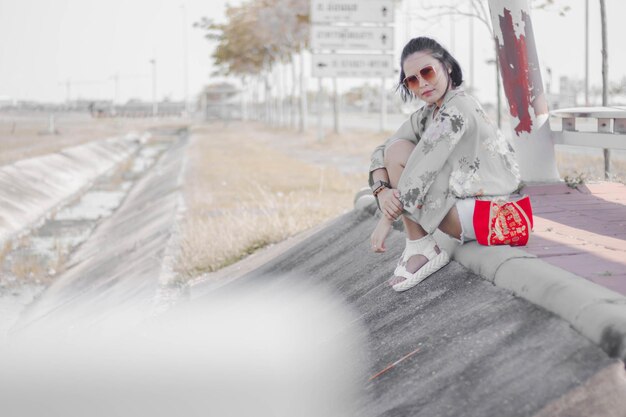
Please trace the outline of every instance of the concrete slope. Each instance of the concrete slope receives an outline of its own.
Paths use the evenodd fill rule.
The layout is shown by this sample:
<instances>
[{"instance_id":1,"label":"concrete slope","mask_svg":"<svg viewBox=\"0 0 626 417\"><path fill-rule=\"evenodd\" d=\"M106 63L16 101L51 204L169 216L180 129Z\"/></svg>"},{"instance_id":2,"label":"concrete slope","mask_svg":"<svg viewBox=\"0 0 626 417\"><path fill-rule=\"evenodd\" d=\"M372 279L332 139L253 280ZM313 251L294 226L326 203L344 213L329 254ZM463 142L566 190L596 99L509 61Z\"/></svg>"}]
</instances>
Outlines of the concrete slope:
<instances>
[{"instance_id":1,"label":"concrete slope","mask_svg":"<svg viewBox=\"0 0 626 417\"><path fill-rule=\"evenodd\" d=\"M72 257L68 270L59 277L26 312L15 327L15 332L20 333L32 327L35 335L47 331L60 333L85 329L101 329L109 321L122 317L129 322L135 320L140 321L153 312L155 300L162 283L164 261L174 230L179 204L179 178L182 166L186 137L174 143L161 157L145 177L136 184L118 210L96 229L88 241L84 243Z\"/></svg>"},{"instance_id":2,"label":"concrete slope","mask_svg":"<svg viewBox=\"0 0 626 417\"><path fill-rule=\"evenodd\" d=\"M10 165L0 167L0 238L0 247L5 241L50 213L55 208L66 202L87 186L95 179L129 157L139 147L138 138L134 136L128 136L97 141L70 148L48 155L22 160Z\"/></svg>"},{"instance_id":3,"label":"concrete slope","mask_svg":"<svg viewBox=\"0 0 626 417\"><path fill-rule=\"evenodd\" d=\"M396 293L385 284L403 247L403 234L394 230L388 240L388 252L376 256L369 251L369 236L377 220L367 212L353 211L251 273L217 288L214 283L199 284L192 288L193 303L208 304L256 284L278 288L296 285L298 280L325 286L342 298L359 318L358 322L366 328L368 357L362 364L369 376L362 381L366 393L360 415L391 416L474 416L590 415L588 409L578 407L582 403L594 406L592 415L615 416L626 415L626 380L622 361L608 357L604 351L574 330L562 319L500 288L453 262L413 289L403 293Z\"/></svg>"}]
</instances>

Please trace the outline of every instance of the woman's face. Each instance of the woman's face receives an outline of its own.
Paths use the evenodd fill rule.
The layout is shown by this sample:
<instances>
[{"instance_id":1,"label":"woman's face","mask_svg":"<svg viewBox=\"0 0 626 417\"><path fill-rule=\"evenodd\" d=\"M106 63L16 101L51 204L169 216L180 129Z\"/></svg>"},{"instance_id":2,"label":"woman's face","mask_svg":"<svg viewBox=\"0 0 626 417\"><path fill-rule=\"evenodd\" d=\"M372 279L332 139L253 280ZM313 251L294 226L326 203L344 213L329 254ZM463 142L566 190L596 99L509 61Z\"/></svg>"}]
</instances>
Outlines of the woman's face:
<instances>
[{"instance_id":1,"label":"woman's face","mask_svg":"<svg viewBox=\"0 0 626 417\"><path fill-rule=\"evenodd\" d=\"M416 97L430 104L436 103L440 107L447 88L450 81L449 72L445 65L431 55L430 51L419 51L408 56L403 63L403 68L408 85L407 88L414 93ZM414 75L418 78L409 78Z\"/></svg>"}]
</instances>

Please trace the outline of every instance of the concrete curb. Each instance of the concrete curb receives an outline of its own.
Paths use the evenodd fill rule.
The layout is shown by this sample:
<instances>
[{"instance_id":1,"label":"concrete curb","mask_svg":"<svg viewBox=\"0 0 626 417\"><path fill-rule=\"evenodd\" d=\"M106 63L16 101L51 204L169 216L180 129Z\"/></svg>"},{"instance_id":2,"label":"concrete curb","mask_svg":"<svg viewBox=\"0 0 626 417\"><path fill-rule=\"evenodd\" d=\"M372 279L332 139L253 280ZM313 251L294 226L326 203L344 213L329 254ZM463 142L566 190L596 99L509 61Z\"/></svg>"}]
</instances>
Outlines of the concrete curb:
<instances>
[{"instance_id":1,"label":"concrete curb","mask_svg":"<svg viewBox=\"0 0 626 417\"><path fill-rule=\"evenodd\" d=\"M455 248L453 258L466 267L502 288L508 289L517 295L557 315L571 324L575 329L601 347L609 356L620 358L626 361L626 298L620 294L548 263L520 249L509 247L486 247L473 242Z\"/></svg>"},{"instance_id":2,"label":"concrete curb","mask_svg":"<svg viewBox=\"0 0 626 417\"><path fill-rule=\"evenodd\" d=\"M437 233L436 237L446 249L450 251L452 258L467 268L498 286L511 291L516 295L557 315L569 323L579 332L602 348L609 356L626 360L626 298L620 294L548 263L518 248L506 246L489 247L480 245L476 242L471 242L461 245L456 244L442 233Z\"/></svg>"},{"instance_id":3,"label":"concrete curb","mask_svg":"<svg viewBox=\"0 0 626 417\"><path fill-rule=\"evenodd\" d=\"M440 231L436 231L435 238L440 246L449 252L452 258L476 274L524 299L553 313L569 323L575 329L600 347L611 357L619 358L626 363L626 298L622 295L548 263L519 248L507 246L483 246L474 241L461 245ZM355 199L355 208L373 213L377 212L371 193L362 192Z\"/></svg>"}]
</instances>

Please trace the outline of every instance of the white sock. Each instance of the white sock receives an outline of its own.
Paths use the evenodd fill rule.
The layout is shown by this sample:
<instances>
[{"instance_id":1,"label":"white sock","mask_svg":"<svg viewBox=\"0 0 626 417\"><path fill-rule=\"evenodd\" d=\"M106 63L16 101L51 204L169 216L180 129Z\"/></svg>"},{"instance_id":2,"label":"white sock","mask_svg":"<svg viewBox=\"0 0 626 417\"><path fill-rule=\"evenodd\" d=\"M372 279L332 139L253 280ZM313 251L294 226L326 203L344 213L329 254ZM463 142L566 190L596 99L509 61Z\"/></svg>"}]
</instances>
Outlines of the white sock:
<instances>
[{"instance_id":1,"label":"white sock","mask_svg":"<svg viewBox=\"0 0 626 417\"><path fill-rule=\"evenodd\" d=\"M406 247L410 253L411 251L412 253L411 249L420 249L423 244L427 241L430 240L431 236L427 234L427 235L421 238L415 240L411 240L407 238L406 239Z\"/></svg>"}]
</instances>

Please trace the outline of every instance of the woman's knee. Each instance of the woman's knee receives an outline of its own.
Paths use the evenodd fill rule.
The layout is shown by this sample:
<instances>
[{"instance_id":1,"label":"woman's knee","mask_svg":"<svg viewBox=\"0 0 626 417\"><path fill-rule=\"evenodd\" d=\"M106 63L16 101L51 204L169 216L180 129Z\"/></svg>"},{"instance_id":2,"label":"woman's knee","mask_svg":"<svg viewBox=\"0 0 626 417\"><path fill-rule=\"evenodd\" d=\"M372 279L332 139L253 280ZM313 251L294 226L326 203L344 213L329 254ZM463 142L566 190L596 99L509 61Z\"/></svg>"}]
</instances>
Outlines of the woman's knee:
<instances>
[{"instance_id":1,"label":"woman's knee","mask_svg":"<svg viewBox=\"0 0 626 417\"><path fill-rule=\"evenodd\" d=\"M407 140L401 140L394 141L394 142L388 146L385 150L384 159L384 163L387 167L395 165L405 166L408 159L414 148L415 148L415 144Z\"/></svg>"}]
</instances>

